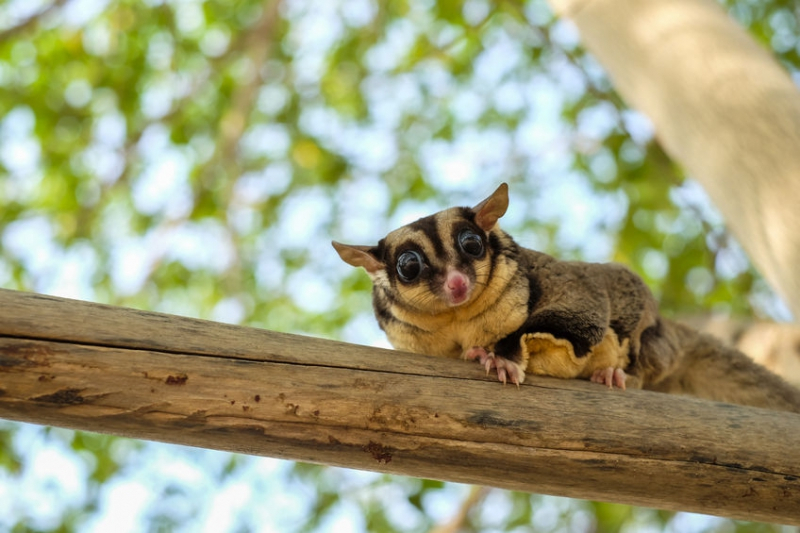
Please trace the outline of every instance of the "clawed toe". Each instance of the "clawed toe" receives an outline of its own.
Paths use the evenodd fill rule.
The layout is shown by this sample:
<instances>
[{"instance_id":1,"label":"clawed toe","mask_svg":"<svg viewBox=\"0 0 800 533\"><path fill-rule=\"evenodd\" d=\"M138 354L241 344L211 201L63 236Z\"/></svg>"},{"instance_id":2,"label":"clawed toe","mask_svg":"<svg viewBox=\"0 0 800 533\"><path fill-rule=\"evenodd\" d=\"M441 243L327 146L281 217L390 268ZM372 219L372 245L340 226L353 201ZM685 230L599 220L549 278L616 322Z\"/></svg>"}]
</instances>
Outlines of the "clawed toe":
<instances>
[{"instance_id":1,"label":"clawed toe","mask_svg":"<svg viewBox=\"0 0 800 533\"><path fill-rule=\"evenodd\" d=\"M524 371L520 366L513 362L502 357L498 357L492 352L487 352L483 347L475 346L464 352L463 358L469 360L474 360L480 363L484 368L487 375L494 369L496 369L498 380L505 384L510 381L518 386L524 381Z\"/></svg>"},{"instance_id":2,"label":"clawed toe","mask_svg":"<svg viewBox=\"0 0 800 533\"><path fill-rule=\"evenodd\" d=\"M595 370L590 379L593 382L606 385L608 388L612 388L616 387L624 390L626 389L626 380L627 376L623 369L611 367Z\"/></svg>"},{"instance_id":3,"label":"clawed toe","mask_svg":"<svg viewBox=\"0 0 800 533\"><path fill-rule=\"evenodd\" d=\"M490 356L483 347L479 346L473 346L473 347L465 351L462 358L469 360L478 360L481 364L485 364L485 363Z\"/></svg>"},{"instance_id":4,"label":"clawed toe","mask_svg":"<svg viewBox=\"0 0 800 533\"><path fill-rule=\"evenodd\" d=\"M508 359L495 356L494 359L494 363L497 370L498 378L504 385L509 381L518 386L524 381L525 376L524 371L521 366Z\"/></svg>"}]
</instances>

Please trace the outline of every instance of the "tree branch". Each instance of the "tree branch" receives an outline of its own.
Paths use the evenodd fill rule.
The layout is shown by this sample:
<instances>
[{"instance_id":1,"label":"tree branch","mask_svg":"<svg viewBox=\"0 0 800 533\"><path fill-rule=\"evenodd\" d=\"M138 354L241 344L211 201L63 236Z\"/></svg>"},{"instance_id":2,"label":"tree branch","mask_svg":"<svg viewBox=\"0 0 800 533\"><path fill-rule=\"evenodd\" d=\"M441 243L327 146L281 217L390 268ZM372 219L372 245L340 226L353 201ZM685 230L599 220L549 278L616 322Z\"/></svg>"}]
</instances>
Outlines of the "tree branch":
<instances>
[{"instance_id":1,"label":"tree branch","mask_svg":"<svg viewBox=\"0 0 800 533\"><path fill-rule=\"evenodd\" d=\"M528 491L722 515L742 519L800 524L800 451L800 416L642 391L612 391L584 381L534 378L520 388L499 385L473 364L242 327L0 289L0 418L295 460Z\"/></svg>"},{"instance_id":2,"label":"tree branch","mask_svg":"<svg viewBox=\"0 0 800 533\"><path fill-rule=\"evenodd\" d=\"M66 0L54 0L52 3L23 21L16 25L6 29L0 32L0 44L6 42L36 25L44 17L63 5Z\"/></svg>"},{"instance_id":3,"label":"tree branch","mask_svg":"<svg viewBox=\"0 0 800 533\"><path fill-rule=\"evenodd\" d=\"M487 487L479 486L472 486L467 496L461 503L456 513L451 518L439 525L433 528L429 533L456 533L467 530L466 525L469 512L483 501L488 494L489 490Z\"/></svg>"}]
</instances>

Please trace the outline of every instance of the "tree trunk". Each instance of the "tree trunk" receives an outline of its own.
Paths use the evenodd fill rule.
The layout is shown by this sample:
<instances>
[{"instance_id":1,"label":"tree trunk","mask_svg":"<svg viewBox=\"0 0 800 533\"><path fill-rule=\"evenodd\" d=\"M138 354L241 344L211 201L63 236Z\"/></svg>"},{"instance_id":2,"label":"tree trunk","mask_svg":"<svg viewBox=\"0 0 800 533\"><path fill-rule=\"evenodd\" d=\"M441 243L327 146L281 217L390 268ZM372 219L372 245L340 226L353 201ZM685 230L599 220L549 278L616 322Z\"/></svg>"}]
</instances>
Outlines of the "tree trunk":
<instances>
[{"instance_id":1,"label":"tree trunk","mask_svg":"<svg viewBox=\"0 0 800 533\"><path fill-rule=\"evenodd\" d=\"M609 74L617 90L630 105L646 114L654 122L657 138L669 154L686 167L690 176L701 183L724 216L727 223L758 269L787 302L796 319L800 317L800 201L800 92L779 64L722 10L714 0L549 0L557 12L576 22L586 48L597 57Z\"/></svg>"}]
</instances>

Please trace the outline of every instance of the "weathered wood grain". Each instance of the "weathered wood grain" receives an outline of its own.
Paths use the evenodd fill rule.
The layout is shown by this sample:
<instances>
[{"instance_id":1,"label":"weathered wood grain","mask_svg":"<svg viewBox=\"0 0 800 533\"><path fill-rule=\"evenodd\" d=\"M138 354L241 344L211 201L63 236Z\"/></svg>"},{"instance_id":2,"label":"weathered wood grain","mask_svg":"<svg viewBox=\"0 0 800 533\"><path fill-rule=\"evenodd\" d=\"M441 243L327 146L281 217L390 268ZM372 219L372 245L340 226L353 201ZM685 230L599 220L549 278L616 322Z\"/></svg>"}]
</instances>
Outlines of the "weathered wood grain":
<instances>
[{"instance_id":1,"label":"weathered wood grain","mask_svg":"<svg viewBox=\"0 0 800 533\"><path fill-rule=\"evenodd\" d=\"M499 385L473 364L88 303L0 290L0 417L10 419L266 456L575 497L716 514L743 519L800 524L800 416L642 391L611 391L587 382L534 378L520 388Z\"/></svg>"}]
</instances>

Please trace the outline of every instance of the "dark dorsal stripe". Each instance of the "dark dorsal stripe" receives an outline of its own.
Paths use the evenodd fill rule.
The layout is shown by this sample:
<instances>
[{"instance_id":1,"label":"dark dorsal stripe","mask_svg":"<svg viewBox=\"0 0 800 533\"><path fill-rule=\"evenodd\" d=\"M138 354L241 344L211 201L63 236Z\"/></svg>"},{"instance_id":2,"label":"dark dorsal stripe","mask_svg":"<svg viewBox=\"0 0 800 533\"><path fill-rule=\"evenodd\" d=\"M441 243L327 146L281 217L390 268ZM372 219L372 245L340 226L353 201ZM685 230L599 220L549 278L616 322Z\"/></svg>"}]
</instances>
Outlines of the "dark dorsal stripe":
<instances>
[{"instance_id":1,"label":"dark dorsal stripe","mask_svg":"<svg viewBox=\"0 0 800 533\"><path fill-rule=\"evenodd\" d=\"M409 227L414 230L422 232L431 244L437 257L444 257L446 253L442 237L439 233L435 216L431 215L420 219L410 224Z\"/></svg>"}]
</instances>

